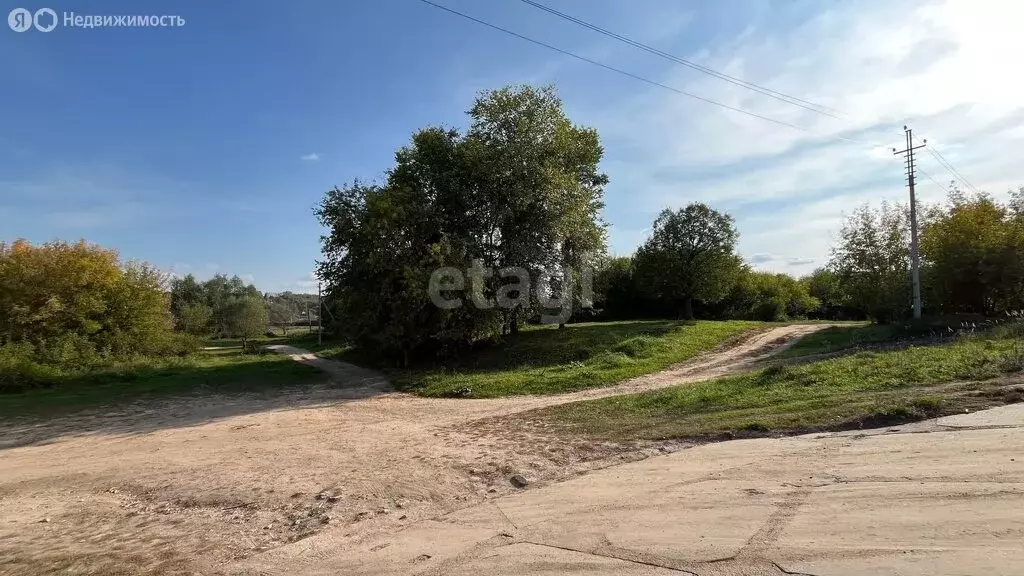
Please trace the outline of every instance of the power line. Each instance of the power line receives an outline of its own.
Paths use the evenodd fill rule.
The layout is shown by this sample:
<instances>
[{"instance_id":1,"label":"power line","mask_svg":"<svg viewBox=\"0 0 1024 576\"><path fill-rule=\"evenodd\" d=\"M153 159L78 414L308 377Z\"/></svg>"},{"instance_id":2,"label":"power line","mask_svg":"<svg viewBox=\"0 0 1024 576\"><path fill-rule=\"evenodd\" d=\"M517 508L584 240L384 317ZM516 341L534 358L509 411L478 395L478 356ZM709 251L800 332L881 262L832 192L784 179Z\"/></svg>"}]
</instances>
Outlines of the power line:
<instances>
[{"instance_id":1,"label":"power line","mask_svg":"<svg viewBox=\"0 0 1024 576\"><path fill-rule=\"evenodd\" d=\"M572 52L529 37L458 11L435 3L429 0L418 0L423 3L490 28L579 60L660 88L729 110L797 130L817 135L863 145L865 143L836 135L823 135L803 127L726 104L688 92L667 85L632 73L579 55Z\"/></svg>"},{"instance_id":2,"label":"power line","mask_svg":"<svg viewBox=\"0 0 1024 576\"><path fill-rule=\"evenodd\" d=\"M953 184L962 183L965 187L966 185L956 174L949 163L939 156L933 152L929 151L931 155L939 165L943 167L953 178Z\"/></svg>"},{"instance_id":3,"label":"power line","mask_svg":"<svg viewBox=\"0 0 1024 576\"><path fill-rule=\"evenodd\" d=\"M943 185L936 180L928 173L920 167L916 167L916 171L920 172L930 180L942 190L947 190L946 186Z\"/></svg>"},{"instance_id":4,"label":"power line","mask_svg":"<svg viewBox=\"0 0 1024 576\"><path fill-rule=\"evenodd\" d=\"M729 75L682 58L634 40L554 9L533 0L519 0L526 4L609 37L663 58L742 87L804 109L838 119L843 119L834 112L840 111L761 86Z\"/></svg>"},{"instance_id":5,"label":"power line","mask_svg":"<svg viewBox=\"0 0 1024 576\"><path fill-rule=\"evenodd\" d=\"M881 146L837 135L826 135L807 128L726 104L679 89L597 61L535 39L428 0L419 0L420 2L487 27L618 74L685 96L735 112L815 135L875 148ZM662 51L551 8L533 0L519 0L529 5L654 54L727 81L775 98L837 119L842 119L829 111L842 114L841 111L792 96L725 74ZM972 190L977 192L976 188L965 178L937 151L930 148L926 149L948 170ZM922 171L933 182L942 187L934 178Z\"/></svg>"},{"instance_id":6,"label":"power line","mask_svg":"<svg viewBox=\"0 0 1024 576\"><path fill-rule=\"evenodd\" d=\"M976 193L980 192L964 177L955 169L949 161L936 150L929 148L928 150L936 160L946 168L953 175L955 179L959 179L961 181L971 190Z\"/></svg>"}]
</instances>

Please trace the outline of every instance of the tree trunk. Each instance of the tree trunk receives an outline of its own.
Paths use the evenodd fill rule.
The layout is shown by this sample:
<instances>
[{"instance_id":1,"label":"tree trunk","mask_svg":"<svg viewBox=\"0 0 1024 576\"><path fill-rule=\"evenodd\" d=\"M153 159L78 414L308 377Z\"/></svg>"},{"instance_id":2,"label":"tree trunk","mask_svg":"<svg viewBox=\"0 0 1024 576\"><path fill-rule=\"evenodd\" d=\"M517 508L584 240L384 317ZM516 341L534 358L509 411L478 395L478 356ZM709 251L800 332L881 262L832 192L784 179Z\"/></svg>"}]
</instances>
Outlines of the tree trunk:
<instances>
[{"instance_id":1,"label":"tree trunk","mask_svg":"<svg viewBox=\"0 0 1024 576\"><path fill-rule=\"evenodd\" d=\"M690 321L693 317L693 299L691 296L687 296L684 300L683 318Z\"/></svg>"},{"instance_id":2,"label":"tree trunk","mask_svg":"<svg viewBox=\"0 0 1024 576\"><path fill-rule=\"evenodd\" d=\"M512 335L518 334L519 330L518 319L518 308L514 308L511 314L509 332Z\"/></svg>"}]
</instances>

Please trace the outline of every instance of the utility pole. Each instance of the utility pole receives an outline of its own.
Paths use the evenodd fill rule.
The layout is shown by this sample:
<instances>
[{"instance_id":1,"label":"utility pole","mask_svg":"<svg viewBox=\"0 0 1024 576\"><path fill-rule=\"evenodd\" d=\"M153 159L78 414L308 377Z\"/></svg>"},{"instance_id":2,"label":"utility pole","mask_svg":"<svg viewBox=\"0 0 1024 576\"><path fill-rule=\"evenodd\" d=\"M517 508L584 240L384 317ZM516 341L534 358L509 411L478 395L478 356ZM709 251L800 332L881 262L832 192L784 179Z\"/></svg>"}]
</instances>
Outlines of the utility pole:
<instances>
[{"instance_id":1,"label":"utility pole","mask_svg":"<svg viewBox=\"0 0 1024 576\"><path fill-rule=\"evenodd\" d=\"M322 303L321 288L321 284L318 280L318 345L322 345Z\"/></svg>"},{"instance_id":2,"label":"utility pole","mask_svg":"<svg viewBox=\"0 0 1024 576\"><path fill-rule=\"evenodd\" d=\"M915 189L915 171L914 150L925 147L927 140L925 139L921 145L915 147L913 144L912 129L904 126L906 142L906 149L899 151L893 148L894 155L905 155L905 163L908 182L910 201L911 241L910 251L913 299L913 317L920 320L922 309L920 287L920 269Z\"/></svg>"}]
</instances>

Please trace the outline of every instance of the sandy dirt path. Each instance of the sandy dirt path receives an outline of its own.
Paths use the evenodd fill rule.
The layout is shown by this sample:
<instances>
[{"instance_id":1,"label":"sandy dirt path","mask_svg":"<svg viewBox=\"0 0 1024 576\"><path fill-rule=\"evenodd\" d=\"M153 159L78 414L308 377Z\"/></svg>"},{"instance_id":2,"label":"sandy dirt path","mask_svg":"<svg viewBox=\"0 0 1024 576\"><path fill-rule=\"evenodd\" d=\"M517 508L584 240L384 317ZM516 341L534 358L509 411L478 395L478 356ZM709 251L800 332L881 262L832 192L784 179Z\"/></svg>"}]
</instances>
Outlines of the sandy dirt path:
<instances>
[{"instance_id":1,"label":"sandy dirt path","mask_svg":"<svg viewBox=\"0 0 1024 576\"><path fill-rule=\"evenodd\" d=\"M537 486L678 447L673 445L593 443L585 440L548 437L543 430L504 430L484 432L469 424L474 421L567 402L654 389L744 371L823 324L778 327L671 369L609 387L556 396L480 400L428 399L389 391L379 375L317 358L299 350L281 350L326 368L333 382L301 390L276 394L179 398L87 412L54 420L0 422L0 574L48 574L73 566L77 574L213 574L230 563L331 528L343 542L365 538L512 492L509 477L518 473Z\"/></svg>"}]
</instances>

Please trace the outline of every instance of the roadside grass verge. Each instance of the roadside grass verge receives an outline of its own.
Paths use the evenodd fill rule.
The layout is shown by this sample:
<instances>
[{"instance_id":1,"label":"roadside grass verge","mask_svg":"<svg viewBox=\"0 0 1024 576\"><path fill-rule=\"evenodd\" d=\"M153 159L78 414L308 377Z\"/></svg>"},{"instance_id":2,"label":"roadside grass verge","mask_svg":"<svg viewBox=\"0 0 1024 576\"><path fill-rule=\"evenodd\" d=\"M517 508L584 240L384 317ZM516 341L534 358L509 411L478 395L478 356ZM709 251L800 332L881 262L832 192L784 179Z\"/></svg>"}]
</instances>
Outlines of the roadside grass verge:
<instances>
[{"instance_id":1,"label":"roadside grass verge","mask_svg":"<svg viewBox=\"0 0 1024 576\"><path fill-rule=\"evenodd\" d=\"M989 336L964 337L950 344L881 352L864 352L811 364L778 366L747 374L650 392L567 404L525 413L521 418L544 422L568 432L616 440L714 437L735 434L760 435L877 425L914 420L1024 399L1024 345L1018 328L1016 337L1007 331Z\"/></svg>"},{"instance_id":2,"label":"roadside grass verge","mask_svg":"<svg viewBox=\"0 0 1024 576\"><path fill-rule=\"evenodd\" d=\"M823 354L894 341L904 334L904 330L900 327L889 325L866 324L862 323L840 326L831 326L803 337L788 349L776 355L775 358L781 359Z\"/></svg>"},{"instance_id":3,"label":"roadside grass verge","mask_svg":"<svg viewBox=\"0 0 1024 576\"><path fill-rule=\"evenodd\" d=\"M234 348L202 351L185 357L141 358L110 363L85 372L68 372L62 374L52 387L32 389L16 393L0 394L0 416L5 417L38 415L65 412L75 409L125 402L145 397L202 393L228 393L269 389L320 381L325 377L316 369L294 362L287 357L271 354L246 354Z\"/></svg>"},{"instance_id":4,"label":"roadside grass verge","mask_svg":"<svg viewBox=\"0 0 1024 576\"><path fill-rule=\"evenodd\" d=\"M350 354L351 346L343 343L326 333L319 340L316 333L310 333L304 329L293 331L286 335L269 336L265 335L250 339L255 345L264 346L282 344L289 345L328 357L338 359L341 354ZM241 348L241 340L237 338L214 338L206 341L205 346L222 349L235 348Z\"/></svg>"},{"instance_id":5,"label":"roadside grass verge","mask_svg":"<svg viewBox=\"0 0 1024 576\"><path fill-rule=\"evenodd\" d=\"M998 334L1009 326L1016 326L1016 322L971 315L959 314L930 316L920 320L910 320L905 323L880 325L863 322L853 322L829 327L804 337L789 349L777 355L777 359L784 359L856 351L861 348L880 349L923 344L933 345L952 341L964 335Z\"/></svg>"},{"instance_id":6,"label":"roadside grass verge","mask_svg":"<svg viewBox=\"0 0 1024 576\"><path fill-rule=\"evenodd\" d=\"M323 356L338 359L343 355L351 352L351 346L329 336L325 334L319 340L316 333L311 334L305 333L290 334L286 337L282 337L268 340L265 344L285 344L313 352Z\"/></svg>"},{"instance_id":7,"label":"roadside grass verge","mask_svg":"<svg viewBox=\"0 0 1024 576\"><path fill-rule=\"evenodd\" d=\"M532 326L516 335L505 337L502 341L475 351L447 367L429 367L387 371L399 387L427 397L465 397L486 398L532 394L553 394L610 385L634 377L658 371L712 349L747 332L768 326L760 322L735 321L723 322L701 321L629 321L571 324L560 330L555 325ZM321 355L361 363L357 350L342 349L333 355L322 351Z\"/></svg>"}]
</instances>

